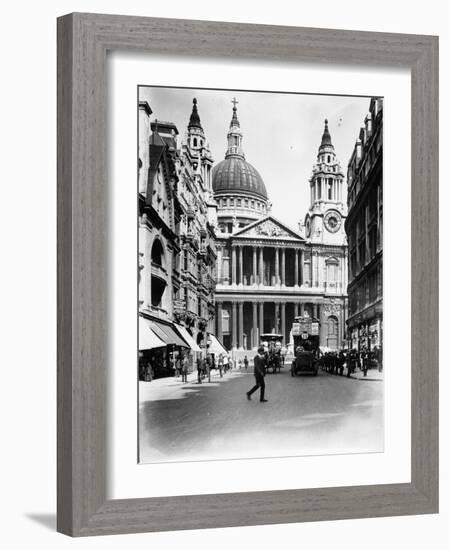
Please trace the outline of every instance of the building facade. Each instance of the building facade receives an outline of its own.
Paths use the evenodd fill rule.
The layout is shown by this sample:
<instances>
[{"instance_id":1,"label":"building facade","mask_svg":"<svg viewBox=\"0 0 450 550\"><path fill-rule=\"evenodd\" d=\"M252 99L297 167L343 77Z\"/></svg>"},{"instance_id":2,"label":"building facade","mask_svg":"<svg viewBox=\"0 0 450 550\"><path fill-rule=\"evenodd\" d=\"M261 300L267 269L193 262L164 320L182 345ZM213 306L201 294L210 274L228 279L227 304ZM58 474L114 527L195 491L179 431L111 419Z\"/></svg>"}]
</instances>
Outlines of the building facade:
<instances>
[{"instance_id":1,"label":"building facade","mask_svg":"<svg viewBox=\"0 0 450 550\"><path fill-rule=\"evenodd\" d=\"M327 123L325 127L310 181L311 198L308 212L298 231L293 230L271 215L271 205L265 184L259 172L246 160L242 144L243 136L237 114L236 100L233 100L233 112L227 136L226 158L213 168L212 185L217 206L217 247L218 267L216 293L216 334L226 347L237 354L257 348L261 334L268 333L282 334L284 343L289 343L291 330L295 317L306 315L320 320L320 346L334 349L340 348L345 339L347 271L347 250L344 223L346 215L344 176L336 157Z\"/></svg>"},{"instance_id":2,"label":"building facade","mask_svg":"<svg viewBox=\"0 0 450 550\"><path fill-rule=\"evenodd\" d=\"M199 117L195 98L185 138L178 146L178 130L173 123L149 119L152 112L147 102L139 103L139 313L160 338L164 339L164 334L174 337L170 345L176 345L176 335L185 335L185 340L178 340L178 345L194 343L191 348L206 348L208 333L214 331L216 268L217 263L215 241L216 206L213 197L211 185L211 171L213 162Z\"/></svg>"},{"instance_id":3,"label":"building facade","mask_svg":"<svg viewBox=\"0 0 450 550\"><path fill-rule=\"evenodd\" d=\"M349 346L360 351L373 351L380 350L382 346L383 322L382 308L383 304L383 181L383 103L381 98L372 98L367 116L361 129L348 165L347 181L348 187L348 215L345 225L348 238L349 264L348 268L349 274L348 297L349 302L348 325Z\"/></svg>"}]
</instances>

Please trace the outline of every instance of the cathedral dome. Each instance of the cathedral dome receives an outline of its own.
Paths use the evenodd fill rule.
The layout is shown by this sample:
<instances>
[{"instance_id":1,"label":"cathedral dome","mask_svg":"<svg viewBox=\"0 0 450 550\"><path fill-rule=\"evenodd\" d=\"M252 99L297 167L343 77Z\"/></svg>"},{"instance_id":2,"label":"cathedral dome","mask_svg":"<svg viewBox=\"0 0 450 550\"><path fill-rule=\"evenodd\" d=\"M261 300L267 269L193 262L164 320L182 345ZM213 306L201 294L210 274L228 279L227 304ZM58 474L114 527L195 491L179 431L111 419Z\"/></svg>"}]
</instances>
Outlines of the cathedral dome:
<instances>
[{"instance_id":1,"label":"cathedral dome","mask_svg":"<svg viewBox=\"0 0 450 550\"><path fill-rule=\"evenodd\" d=\"M243 193L251 195L264 200L268 199L267 191L262 178L256 169L242 157L238 156L230 156L217 164L213 170L212 179L212 185L214 193L225 192L237 194Z\"/></svg>"}]
</instances>

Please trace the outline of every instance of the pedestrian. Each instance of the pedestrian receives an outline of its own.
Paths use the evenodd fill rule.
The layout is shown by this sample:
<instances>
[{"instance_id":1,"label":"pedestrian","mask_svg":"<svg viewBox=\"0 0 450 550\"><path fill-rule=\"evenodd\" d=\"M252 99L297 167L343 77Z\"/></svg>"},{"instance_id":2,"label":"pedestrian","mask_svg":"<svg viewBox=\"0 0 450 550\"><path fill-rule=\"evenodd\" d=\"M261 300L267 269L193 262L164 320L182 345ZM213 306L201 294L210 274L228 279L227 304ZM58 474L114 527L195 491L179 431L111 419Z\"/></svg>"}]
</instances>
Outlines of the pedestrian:
<instances>
[{"instance_id":1,"label":"pedestrian","mask_svg":"<svg viewBox=\"0 0 450 550\"><path fill-rule=\"evenodd\" d=\"M241 358L240 360L239 358L238 365L239 370L241 370L243 366L243 362Z\"/></svg>"},{"instance_id":2,"label":"pedestrian","mask_svg":"<svg viewBox=\"0 0 450 550\"><path fill-rule=\"evenodd\" d=\"M245 355L244 360L244 367L247 372L248 369L248 365L249 363L247 355Z\"/></svg>"},{"instance_id":3,"label":"pedestrian","mask_svg":"<svg viewBox=\"0 0 450 550\"><path fill-rule=\"evenodd\" d=\"M198 356L197 363L197 368L198 384L201 384L202 382L202 359L199 357Z\"/></svg>"},{"instance_id":4,"label":"pedestrian","mask_svg":"<svg viewBox=\"0 0 450 550\"><path fill-rule=\"evenodd\" d=\"M362 355L362 362L364 377L366 377L369 363L369 355L367 351L365 351Z\"/></svg>"},{"instance_id":5,"label":"pedestrian","mask_svg":"<svg viewBox=\"0 0 450 550\"><path fill-rule=\"evenodd\" d=\"M234 363L233 359L232 359L231 355L229 355L228 360L228 370L232 371L231 370L233 369Z\"/></svg>"},{"instance_id":6,"label":"pedestrian","mask_svg":"<svg viewBox=\"0 0 450 550\"><path fill-rule=\"evenodd\" d=\"M180 354L178 354L175 363L175 373L176 377L180 376L181 372L182 372L181 363L181 358Z\"/></svg>"},{"instance_id":7,"label":"pedestrian","mask_svg":"<svg viewBox=\"0 0 450 550\"><path fill-rule=\"evenodd\" d=\"M183 383L187 383L188 365L189 364L187 354L185 354L181 362L181 369L182 381Z\"/></svg>"},{"instance_id":8,"label":"pedestrian","mask_svg":"<svg viewBox=\"0 0 450 550\"><path fill-rule=\"evenodd\" d=\"M222 354L220 354L219 357L218 361L218 365L219 373L221 378L223 377L224 359Z\"/></svg>"},{"instance_id":9,"label":"pedestrian","mask_svg":"<svg viewBox=\"0 0 450 550\"><path fill-rule=\"evenodd\" d=\"M205 361L205 375L207 378L209 383L210 381L211 383L211 360L210 356L208 356Z\"/></svg>"},{"instance_id":10,"label":"pedestrian","mask_svg":"<svg viewBox=\"0 0 450 550\"><path fill-rule=\"evenodd\" d=\"M251 396L259 387L260 391L260 402L266 402L269 400L265 399L265 383L264 378L266 374L266 362L264 348L259 346L258 352L254 359L254 366L255 386L250 390L246 394L248 400L251 400Z\"/></svg>"}]
</instances>

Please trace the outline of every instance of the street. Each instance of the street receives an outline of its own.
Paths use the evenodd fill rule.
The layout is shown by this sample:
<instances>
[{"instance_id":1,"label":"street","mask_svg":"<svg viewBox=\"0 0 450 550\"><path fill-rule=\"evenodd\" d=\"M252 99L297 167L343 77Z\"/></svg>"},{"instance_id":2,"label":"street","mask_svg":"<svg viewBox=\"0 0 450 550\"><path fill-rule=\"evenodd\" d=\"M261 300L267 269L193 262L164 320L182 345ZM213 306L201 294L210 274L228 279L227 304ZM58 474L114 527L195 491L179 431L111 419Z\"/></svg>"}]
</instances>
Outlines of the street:
<instances>
[{"instance_id":1,"label":"street","mask_svg":"<svg viewBox=\"0 0 450 550\"><path fill-rule=\"evenodd\" d=\"M381 452L383 448L383 381L374 379L362 380L332 375L319 371L317 376L306 375L297 377L290 377L289 369L286 365L281 373L266 375L266 403L259 403L259 389L248 402L245 393L255 384L251 368L248 372L236 370L220 378L218 372L212 371L211 383L197 384L196 371L189 376L188 383L182 383L180 378L167 378L139 383L140 401L139 421L140 437L140 462L155 462L328 454L355 452Z\"/></svg>"}]
</instances>

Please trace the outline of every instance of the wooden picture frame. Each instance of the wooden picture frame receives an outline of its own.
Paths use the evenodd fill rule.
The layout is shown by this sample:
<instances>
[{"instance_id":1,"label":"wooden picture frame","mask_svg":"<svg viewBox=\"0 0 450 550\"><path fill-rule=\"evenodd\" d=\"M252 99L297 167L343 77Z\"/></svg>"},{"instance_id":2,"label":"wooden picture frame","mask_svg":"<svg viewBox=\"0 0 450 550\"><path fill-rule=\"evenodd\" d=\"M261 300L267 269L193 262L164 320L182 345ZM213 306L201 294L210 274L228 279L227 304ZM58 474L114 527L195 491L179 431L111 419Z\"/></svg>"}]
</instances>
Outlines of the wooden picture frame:
<instances>
[{"instance_id":1,"label":"wooden picture frame","mask_svg":"<svg viewBox=\"0 0 450 550\"><path fill-rule=\"evenodd\" d=\"M58 18L58 483L57 530L73 536L237 526L430 513L438 512L438 37L426 36L167 19L75 13ZM108 336L106 318L108 314L107 258L108 250L107 166L105 141L106 117L106 52L125 49L157 54L229 57L276 61L359 64L410 68L412 87L411 143L412 147L412 308L411 483L117 500L106 500L106 387Z\"/></svg>"}]
</instances>

